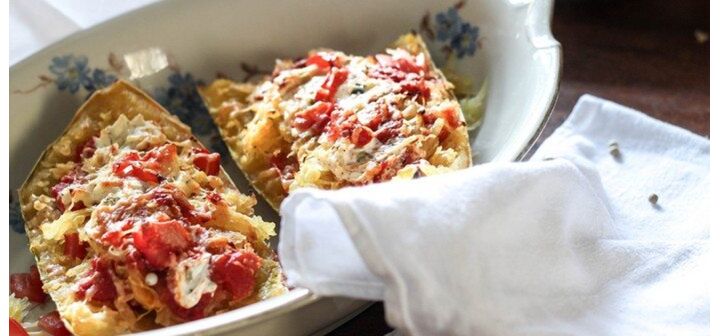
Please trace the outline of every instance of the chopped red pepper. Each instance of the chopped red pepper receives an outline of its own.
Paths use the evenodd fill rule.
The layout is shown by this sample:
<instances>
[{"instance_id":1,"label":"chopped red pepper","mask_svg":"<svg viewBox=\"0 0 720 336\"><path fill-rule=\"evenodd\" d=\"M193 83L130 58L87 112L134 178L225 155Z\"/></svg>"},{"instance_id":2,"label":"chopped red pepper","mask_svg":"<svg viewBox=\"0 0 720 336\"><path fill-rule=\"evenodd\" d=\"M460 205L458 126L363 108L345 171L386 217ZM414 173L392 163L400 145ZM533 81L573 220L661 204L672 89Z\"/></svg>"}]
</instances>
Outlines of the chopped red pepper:
<instances>
[{"instance_id":1,"label":"chopped red pepper","mask_svg":"<svg viewBox=\"0 0 720 336\"><path fill-rule=\"evenodd\" d=\"M89 275L84 281L80 283L77 294L80 299L85 299L87 295L90 295L89 299L95 301L107 304L111 304L117 296L117 291L114 284L113 276L112 276L109 262L97 257L92 260Z\"/></svg>"},{"instance_id":2,"label":"chopped red pepper","mask_svg":"<svg viewBox=\"0 0 720 336\"><path fill-rule=\"evenodd\" d=\"M347 80L349 73L348 69L340 68L334 68L327 76L324 82L321 87L317 92L315 97L316 101L334 102L336 93L340 85L341 85Z\"/></svg>"},{"instance_id":3,"label":"chopped red pepper","mask_svg":"<svg viewBox=\"0 0 720 336\"><path fill-rule=\"evenodd\" d=\"M72 233L66 233L64 236L65 243L64 244L64 254L72 259L84 259L87 254L87 245L83 242L80 241L79 234L76 232Z\"/></svg>"},{"instance_id":4,"label":"chopped red pepper","mask_svg":"<svg viewBox=\"0 0 720 336\"><path fill-rule=\"evenodd\" d=\"M12 293L18 298L26 298L32 302L43 303L48 295L42 289L43 284L36 266L32 265L30 268L29 273L16 273L10 275L10 288Z\"/></svg>"},{"instance_id":5,"label":"chopped red pepper","mask_svg":"<svg viewBox=\"0 0 720 336\"><path fill-rule=\"evenodd\" d=\"M240 300L245 298L252 294L255 286L255 274L262 264L262 260L252 251L238 251L234 252L227 252L213 261L211 268L211 279L216 283L229 292L235 300Z\"/></svg>"},{"instance_id":6,"label":"chopped red pepper","mask_svg":"<svg viewBox=\"0 0 720 336\"><path fill-rule=\"evenodd\" d=\"M29 336L27 332L24 328L19 322L12 318L10 318L9 335L12 336Z\"/></svg>"},{"instance_id":7,"label":"chopped red pepper","mask_svg":"<svg viewBox=\"0 0 720 336\"><path fill-rule=\"evenodd\" d=\"M192 239L189 233L180 221L176 220L167 220L169 221L149 223L142 225L141 229L133 233L133 241L138 250L141 252L151 266L161 270L170 264L171 255L185 250L191 247Z\"/></svg>"},{"instance_id":8,"label":"chopped red pepper","mask_svg":"<svg viewBox=\"0 0 720 336\"><path fill-rule=\"evenodd\" d=\"M330 114L334 105L328 102L317 102L313 105L296 115L293 121L293 126L302 131L310 130L311 133L316 135L321 133L325 127L330 121Z\"/></svg>"},{"instance_id":9,"label":"chopped red pepper","mask_svg":"<svg viewBox=\"0 0 720 336\"><path fill-rule=\"evenodd\" d=\"M221 159L219 153L194 153L193 163L198 169L204 171L208 175L217 176L220 171L220 167Z\"/></svg>"},{"instance_id":10,"label":"chopped red pepper","mask_svg":"<svg viewBox=\"0 0 720 336\"><path fill-rule=\"evenodd\" d=\"M67 329L64 324L60 316L58 311L54 311L40 317L38 321L38 326L42 329L48 333L53 336L71 336L71 333Z\"/></svg>"}]
</instances>

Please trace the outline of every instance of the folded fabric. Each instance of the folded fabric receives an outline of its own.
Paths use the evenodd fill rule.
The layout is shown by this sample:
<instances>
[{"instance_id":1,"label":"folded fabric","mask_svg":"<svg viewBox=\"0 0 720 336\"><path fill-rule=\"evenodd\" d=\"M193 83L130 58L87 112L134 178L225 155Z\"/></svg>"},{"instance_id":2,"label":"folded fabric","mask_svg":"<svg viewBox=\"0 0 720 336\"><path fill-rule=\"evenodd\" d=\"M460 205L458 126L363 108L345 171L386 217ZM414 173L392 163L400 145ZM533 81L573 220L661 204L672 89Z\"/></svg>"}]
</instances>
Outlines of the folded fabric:
<instances>
[{"instance_id":1,"label":"folded fabric","mask_svg":"<svg viewBox=\"0 0 720 336\"><path fill-rule=\"evenodd\" d=\"M708 268L709 264L709 219L707 215L709 185L709 144L708 140L630 109L590 96L582 97L566 122L547 139L528 163L490 163L446 175L332 191L306 189L295 192L283 203L279 255L291 285L305 287L320 295L342 296L385 301L387 321L405 333L416 335L578 335L708 334L709 330Z\"/></svg>"}]
</instances>

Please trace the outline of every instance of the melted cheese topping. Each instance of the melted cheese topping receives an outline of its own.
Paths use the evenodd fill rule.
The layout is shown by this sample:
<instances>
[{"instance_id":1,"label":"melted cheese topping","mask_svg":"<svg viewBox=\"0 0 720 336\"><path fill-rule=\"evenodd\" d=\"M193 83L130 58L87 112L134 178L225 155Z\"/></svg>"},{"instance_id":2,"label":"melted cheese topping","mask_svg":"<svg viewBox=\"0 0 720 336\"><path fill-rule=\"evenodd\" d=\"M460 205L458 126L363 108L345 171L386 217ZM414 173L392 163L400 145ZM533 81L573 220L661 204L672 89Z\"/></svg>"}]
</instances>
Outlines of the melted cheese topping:
<instances>
[{"instance_id":1,"label":"melted cheese topping","mask_svg":"<svg viewBox=\"0 0 720 336\"><path fill-rule=\"evenodd\" d=\"M99 305L107 312L122 311L129 313L129 301L148 310L157 310L156 322L167 325L195 316L181 310L193 311L204 297L210 296L194 314L204 314L205 305L228 308L228 294L216 295L222 288L211 279L213 261L225 254L240 251L256 253L266 259L273 258L266 240L274 234L274 224L264 221L251 212L256 200L226 186L226 182L219 176L219 157L208 153L193 140L174 142L169 140L158 125L138 115L130 121L123 114L114 123L104 129L80 149L81 156L77 162L57 164L55 174L62 177L52 189L54 201L46 196L38 197L35 207L56 207L63 213L57 220L41 225L45 240L64 241L67 234L77 233L82 244L89 244L88 256L73 269L81 269L80 279L73 289L86 304ZM117 292L113 301L98 301L93 297L112 290ZM224 222L223 231L208 224L218 220L219 215ZM102 285L103 272L108 272L112 286ZM139 279L151 279L139 282L129 279L135 273ZM268 259L267 264L271 269L278 265ZM143 311L135 311L136 316L145 315Z\"/></svg>"},{"instance_id":2,"label":"melted cheese topping","mask_svg":"<svg viewBox=\"0 0 720 336\"><path fill-rule=\"evenodd\" d=\"M432 70L423 52L413 55L403 49L388 49L386 53L365 57L347 55L336 51L311 52L307 58L299 61L278 61L272 76L256 87L247 99L252 104L246 109L233 111L235 119L246 118L248 110L254 112L253 119L248 123L244 141L247 152L264 150L257 145L255 135L264 134L269 121L276 122L284 145L264 154L281 176L286 192L304 186L331 188L388 180L394 177L405 166L449 165L459 153L445 150L443 141L454 131L466 132L460 107L451 92L452 87L436 70ZM436 154L443 151L447 154L442 163L432 159Z\"/></svg>"},{"instance_id":3,"label":"melted cheese topping","mask_svg":"<svg viewBox=\"0 0 720 336\"><path fill-rule=\"evenodd\" d=\"M185 308L191 308L197 304L205 293L214 293L217 288L216 284L210 280L210 271L209 273L211 255L208 252L201 255L185 259L178 263L173 270L172 278L175 284L173 295L177 303Z\"/></svg>"}]
</instances>

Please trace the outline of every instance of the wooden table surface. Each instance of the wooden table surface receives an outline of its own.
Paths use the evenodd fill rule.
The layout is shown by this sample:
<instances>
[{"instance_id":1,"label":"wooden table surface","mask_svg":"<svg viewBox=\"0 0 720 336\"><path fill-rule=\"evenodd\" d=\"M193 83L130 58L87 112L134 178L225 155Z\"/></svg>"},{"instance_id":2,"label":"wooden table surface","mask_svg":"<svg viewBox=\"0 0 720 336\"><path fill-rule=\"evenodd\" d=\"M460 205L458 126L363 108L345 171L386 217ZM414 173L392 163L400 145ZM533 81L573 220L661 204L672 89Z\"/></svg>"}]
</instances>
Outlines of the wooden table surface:
<instances>
[{"instance_id":1,"label":"wooden table surface","mask_svg":"<svg viewBox=\"0 0 720 336\"><path fill-rule=\"evenodd\" d=\"M690 130L700 135L709 135L710 53L709 41L701 42L696 36L696 32L709 33L709 0L666 1L648 0L556 0L552 31L563 48L563 65L559 94L555 108L539 140L543 141L564 121L581 95L588 93L640 110L656 118ZM393 330L385 322L382 303L375 303L365 311L329 334L332 335L383 335Z\"/></svg>"}]
</instances>

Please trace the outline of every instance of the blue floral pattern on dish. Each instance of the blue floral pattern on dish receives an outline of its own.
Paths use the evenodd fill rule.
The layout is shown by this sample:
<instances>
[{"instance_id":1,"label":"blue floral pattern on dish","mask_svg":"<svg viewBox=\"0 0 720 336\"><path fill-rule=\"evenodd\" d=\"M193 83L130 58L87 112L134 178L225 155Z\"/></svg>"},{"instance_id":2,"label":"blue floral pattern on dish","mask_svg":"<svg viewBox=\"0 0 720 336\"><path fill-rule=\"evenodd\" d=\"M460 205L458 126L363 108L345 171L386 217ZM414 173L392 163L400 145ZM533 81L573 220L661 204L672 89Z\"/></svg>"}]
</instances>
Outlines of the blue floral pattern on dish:
<instances>
[{"instance_id":1,"label":"blue floral pattern on dish","mask_svg":"<svg viewBox=\"0 0 720 336\"><path fill-rule=\"evenodd\" d=\"M104 70L100 69L94 69L92 73L92 85L85 88L89 91L94 91L94 90L106 87L113 83L117 80L116 76L108 73Z\"/></svg>"},{"instance_id":2,"label":"blue floral pattern on dish","mask_svg":"<svg viewBox=\"0 0 720 336\"><path fill-rule=\"evenodd\" d=\"M441 41L445 41L452 40L455 36L459 34L461 29L462 23L457 8L451 7L445 12L441 12L436 14L435 18L436 26L436 36L437 40Z\"/></svg>"},{"instance_id":3,"label":"blue floral pattern on dish","mask_svg":"<svg viewBox=\"0 0 720 336\"><path fill-rule=\"evenodd\" d=\"M48 80L55 83L59 91L66 90L71 93L77 93L82 87L88 94L98 89L103 88L111 84L118 79L116 76L98 68L90 68L88 65L88 59L85 55L76 56L72 54L57 56L52 59L48 69L52 75L44 77Z\"/></svg>"},{"instance_id":4,"label":"blue floral pattern on dish","mask_svg":"<svg viewBox=\"0 0 720 336\"><path fill-rule=\"evenodd\" d=\"M173 72L167 79L169 86L166 88L156 88L153 95L155 99L172 113L179 117L181 121L191 126L193 133L202 136L209 135L213 132L214 128L211 118L197 89L197 85L203 85L202 81L196 79L189 73Z\"/></svg>"},{"instance_id":5,"label":"blue floral pattern on dish","mask_svg":"<svg viewBox=\"0 0 720 336\"><path fill-rule=\"evenodd\" d=\"M464 0L450 7L445 11L434 14L434 21L431 21L429 12L421 21L420 30L425 33L431 42L436 42L440 43L441 50L445 53L445 59L455 56L460 59L474 55L479 45L480 31L478 26L465 21L460 15L460 11L465 5Z\"/></svg>"},{"instance_id":6,"label":"blue floral pattern on dish","mask_svg":"<svg viewBox=\"0 0 720 336\"><path fill-rule=\"evenodd\" d=\"M459 34L455 35L450 44L451 48L456 52L459 58L462 58L467 55L472 56L475 52L477 48L477 42L479 35L479 28L468 23L463 23Z\"/></svg>"},{"instance_id":7,"label":"blue floral pattern on dish","mask_svg":"<svg viewBox=\"0 0 720 336\"><path fill-rule=\"evenodd\" d=\"M49 67L49 71L55 76L54 80L59 90L67 90L72 93L76 93L80 87L88 87L92 85L90 70L87 66L88 60L86 56L75 56L71 54L62 56L54 57L50 66Z\"/></svg>"},{"instance_id":8,"label":"blue floral pattern on dish","mask_svg":"<svg viewBox=\"0 0 720 336\"><path fill-rule=\"evenodd\" d=\"M190 126L194 134L204 140L209 146L212 151L220 153L223 158L227 157L228 151L223 142L216 127L214 125L211 117L197 89L198 86L204 85L204 82L195 78L192 74L176 71L167 77L168 87L163 87L155 88L153 92L153 97L169 111L178 117L181 121Z\"/></svg>"}]
</instances>

